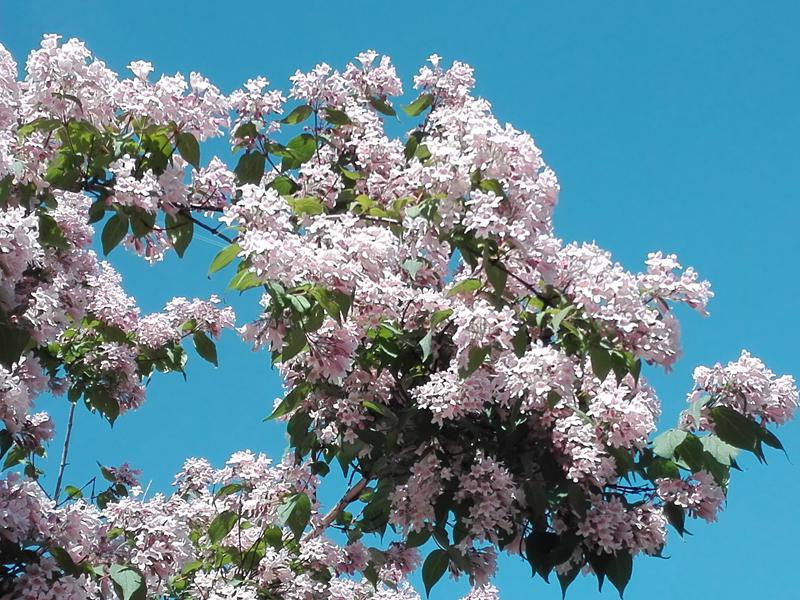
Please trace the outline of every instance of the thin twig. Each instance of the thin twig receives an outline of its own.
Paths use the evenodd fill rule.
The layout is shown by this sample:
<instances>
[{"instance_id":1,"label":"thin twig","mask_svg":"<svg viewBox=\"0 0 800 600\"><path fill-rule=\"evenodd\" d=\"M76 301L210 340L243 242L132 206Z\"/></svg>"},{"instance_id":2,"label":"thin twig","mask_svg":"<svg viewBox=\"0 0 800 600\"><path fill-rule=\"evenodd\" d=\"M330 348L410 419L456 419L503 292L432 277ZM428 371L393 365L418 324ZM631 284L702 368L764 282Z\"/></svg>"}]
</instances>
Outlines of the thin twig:
<instances>
[{"instance_id":1,"label":"thin twig","mask_svg":"<svg viewBox=\"0 0 800 600\"><path fill-rule=\"evenodd\" d=\"M53 499L57 504L61 488L62 482L67 462L68 453L74 419L74 415L77 403L73 402L71 405L69 413L67 427L60 463L55 490L53 495Z\"/></svg>"}]
</instances>

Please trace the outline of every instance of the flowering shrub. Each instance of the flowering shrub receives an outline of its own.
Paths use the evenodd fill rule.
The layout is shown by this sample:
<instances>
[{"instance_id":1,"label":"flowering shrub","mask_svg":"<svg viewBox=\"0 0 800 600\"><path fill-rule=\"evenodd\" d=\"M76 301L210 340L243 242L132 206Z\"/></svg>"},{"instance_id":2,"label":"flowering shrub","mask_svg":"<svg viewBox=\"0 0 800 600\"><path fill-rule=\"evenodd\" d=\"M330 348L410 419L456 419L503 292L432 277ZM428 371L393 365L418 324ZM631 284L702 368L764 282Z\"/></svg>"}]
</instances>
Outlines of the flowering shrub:
<instances>
[{"instance_id":1,"label":"flowering shrub","mask_svg":"<svg viewBox=\"0 0 800 600\"><path fill-rule=\"evenodd\" d=\"M736 363L699 369L678 427L655 436L661 405L642 372L643 363L669 369L681 353L674 307L683 303L704 315L711 287L672 255L650 253L640 274L628 272L595 244L564 244L554 233L551 219L559 184L530 136L496 120L487 101L472 96L473 72L461 62L445 69L435 55L413 80L418 96L402 110L415 121L401 139L390 137L385 124L403 87L388 57L365 51L341 73L324 64L293 76L288 98L259 77L227 96L199 74L152 79L152 65L135 61L123 80L78 42L47 35L19 79L13 58L0 46L0 325L3 341L0 359L0 450L10 474L0 481L0 598L410 599L418 597L404 580L421 563L426 592L448 571L471 578L470 600L497 598L491 582L498 550L521 555L546 581L554 572L564 591L582 570L625 590L636 554L661 555L669 524L683 535L686 516L713 521L725 498L730 471L742 449L764 460L764 446L782 447L767 425L790 419L799 399L792 377L775 375L745 351ZM101 468L107 490L61 486L73 414L79 403L113 421L144 401L144 381L156 372L183 371L187 358L183 345L190 337L199 355L216 365L215 337L236 324L233 312L217 300L173 298L160 313L142 316L115 269L92 251L95 227L105 255L121 244L153 263L172 250L182 257L199 226L229 243L210 264L210 273L231 269L230 289L260 293L261 317L237 330L255 348L268 350L287 387L271 418L285 420L292 450L278 466L248 452L237 453L218 471L202 459L189 460L176 478L174 494L144 500L131 467ZM56 489L50 497L38 486L35 460L54 433L49 416L34 412L34 398L45 390L66 396L71 408ZM352 484L327 513L316 500L316 485L337 463ZM201 163L201 141L227 135L236 157L233 171L218 157ZM392 541L382 547L371 534L389 531ZM335 528L340 544L325 536Z\"/></svg>"}]
</instances>

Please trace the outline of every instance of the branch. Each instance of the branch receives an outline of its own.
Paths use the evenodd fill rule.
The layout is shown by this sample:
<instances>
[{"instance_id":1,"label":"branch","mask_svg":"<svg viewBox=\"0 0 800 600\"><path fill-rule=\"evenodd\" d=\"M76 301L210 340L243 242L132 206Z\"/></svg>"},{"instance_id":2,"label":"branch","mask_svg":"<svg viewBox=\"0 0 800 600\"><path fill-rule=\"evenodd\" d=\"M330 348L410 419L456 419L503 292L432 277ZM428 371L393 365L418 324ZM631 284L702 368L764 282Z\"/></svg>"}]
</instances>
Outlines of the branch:
<instances>
[{"instance_id":1,"label":"branch","mask_svg":"<svg viewBox=\"0 0 800 600\"><path fill-rule=\"evenodd\" d=\"M71 405L69 413L67 427L60 463L55 489L53 497L54 502L58 503L58 499L61 489L62 482L67 462L69 447L73 425L75 411L77 403L73 402Z\"/></svg>"},{"instance_id":2,"label":"branch","mask_svg":"<svg viewBox=\"0 0 800 600\"><path fill-rule=\"evenodd\" d=\"M369 483L370 479L364 478L349 489L335 507L324 516L318 526L304 537L303 542L317 537L335 520L348 505L359 497Z\"/></svg>"},{"instance_id":3,"label":"branch","mask_svg":"<svg viewBox=\"0 0 800 600\"><path fill-rule=\"evenodd\" d=\"M216 236L224 240L229 243L233 243L234 240L226 235L220 232L221 225L216 227L212 227L201 221L189 214L184 215L192 222L197 225Z\"/></svg>"}]
</instances>

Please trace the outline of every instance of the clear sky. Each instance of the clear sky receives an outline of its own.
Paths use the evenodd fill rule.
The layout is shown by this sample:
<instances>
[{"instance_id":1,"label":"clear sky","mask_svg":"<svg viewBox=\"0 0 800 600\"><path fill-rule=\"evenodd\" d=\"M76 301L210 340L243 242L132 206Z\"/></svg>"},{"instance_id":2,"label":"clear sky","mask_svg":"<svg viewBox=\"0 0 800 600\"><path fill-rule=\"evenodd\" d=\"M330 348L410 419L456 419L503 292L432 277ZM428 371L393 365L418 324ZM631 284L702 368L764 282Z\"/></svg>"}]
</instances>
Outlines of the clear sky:
<instances>
[{"instance_id":1,"label":"clear sky","mask_svg":"<svg viewBox=\"0 0 800 600\"><path fill-rule=\"evenodd\" d=\"M649 250L672 251L712 282L716 294L708 320L687 313L683 321L684 355L670 375L649 373L664 404L664 426L671 426L685 399L694 365L733 360L747 347L779 373L800 374L796 348L798 333L800 185L800 4L795 1L543 2L317 2L234 2L0 0L0 40L20 61L45 32L78 37L119 73L133 58L153 61L158 72L200 71L227 92L259 73L284 88L290 73L324 61L340 68L360 50L372 48L392 56L406 83L431 52L475 66L478 93L491 101L499 118L532 133L559 176L563 190L556 214L557 233L566 240L596 240L629 269L639 269ZM261 422L281 389L265 355L253 354L230 334L221 342L219 370L192 359L187 384L177 376L154 379L144 408L119 420L114 431L86 411L79 411L68 483L79 485L89 477L95 460L114 465L126 460L143 469L154 490L168 490L170 478L187 456L202 455L219 464L235 449L250 448L279 457L285 444L281 426ZM666 552L670 560L637 559L627 599L711 598L788 600L797 596L794 566L800 523L795 505L800 494L800 426L792 423L779 431L791 459L772 451L767 468L745 458L745 473L734 473L728 506L714 528L692 523L693 536L683 543L674 534ZM206 268L217 249L211 239L199 237L183 260L150 267L117 249L111 256L145 311L158 310L172 295L203 296L224 291L225 277L206 280ZM517 559L505 559L496 581L504 599L560 599L558 586L530 580L528 567ZM598 597L592 578L576 582L568 597L576 600L617 597L610 586ZM432 598L454 599L466 588L463 582L436 586ZM243 317L254 314L256 297L227 295ZM63 415L66 400L41 399L40 408Z\"/></svg>"}]
</instances>

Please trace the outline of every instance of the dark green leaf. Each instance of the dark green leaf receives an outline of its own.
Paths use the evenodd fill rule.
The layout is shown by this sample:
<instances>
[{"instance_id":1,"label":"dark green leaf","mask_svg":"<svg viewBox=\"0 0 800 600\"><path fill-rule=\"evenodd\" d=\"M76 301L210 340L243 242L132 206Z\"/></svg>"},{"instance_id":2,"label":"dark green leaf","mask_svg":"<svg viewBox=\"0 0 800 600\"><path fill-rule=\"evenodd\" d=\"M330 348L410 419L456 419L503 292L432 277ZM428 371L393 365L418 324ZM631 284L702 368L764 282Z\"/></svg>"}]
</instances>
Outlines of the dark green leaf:
<instances>
[{"instance_id":1,"label":"dark green leaf","mask_svg":"<svg viewBox=\"0 0 800 600\"><path fill-rule=\"evenodd\" d=\"M498 295L502 296L504 292L508 276L507 272L498 261L484 260L484 267L489 281Z\"/></svg>"},{"instance_id":2,"label":"dark green leaf","mask_svg":"<svg viewBox=\"0 0 800 600\"><path fill-rule=\"evenodd\" d=\"M193 237L194 227L194 223L187 216L182 213L178 213L175 215L166 214L165 222L168 236L172 245L179 257L183 257L186 250Z\"/></svg>"},{"instance_id":3,"label":"dark green leaf","mask_svg":"<svg viewBox=\"0 0 800 600\"><path fill-rule=\"evenodd\" d=\"M522 358L527 351L530 341L528 329L524 324L520 324L512 340L512 344L515 354L518 358Z\"/></svg>"},{"instance_id":4,"label":"dark green leaf","mask_svg":"<svg viewBox=\"0 0 800 600\"><path fill-rule=\"evenodd\" d=\"M101 220L105 214L106 209L107 205L104 199L99 199L94 201L90 207L88 213L89 217L88 219L88 223L91 224L95 223Z\"/></svg>"},{"instance_id":5,"label":"dark green leaf","mask_svg":"<svg viewBox=\"0 0 800 600\"><path fill-rule=\"evenodd\" d=\"M177 148L183 158L196 169L199 169L200 157L200 149L198 141L193 134L186 132L182 132L177 135Z\"/></svg>"},{"instance_id":6,"label":"dark green leaf","mask_svg":"<svg viewBox=\"0 0 800 600\"><path fill-rule=\"evenodd\" d=\"M127 218L124 214L116 213L106 222L101 235L101 240L104 254L107 255L122 241L128 232L129 223Z\"/></svg>"},{"instance_id":7,"label":"dark green leaf","mask_svg":"<svg viewBox=\"0 0 800 600\"><path fill-rule=\"evenodd\" d=\"M13 436L5 428L0 431L0 458L2 458L5 454L11 447L13 444Z\"/></svg>"},{"instance_id":8,"label":"dark green leaf","mask_svg":"<svg viewBox=\"0 0 800 600\"><path fill-rule=\"evenodd\" d=\"M130 224L134 235L138 238L148 235L152 230L155 224L155 214L147 212L142 210L143 211L138 211L131 215Z\"/></svg>"},{"instance_id":9,"label":"dark green leaf","mask_svg":"<svg viewBox=\"0 0 800 600\"><path fill-rule=\"evenodd\" d=\"M469 351L467 367L459 372L462 378L466 378L477 370L482 364L491 351L491 346L485 347L471 347Z\"/></svg>"},{"instance_id":10,"label":"dark green leaf","mask_svg":"<svg viewBox=\"0 0 800 600\"><path fill-rule=\"evenodd\" d=\"M324 110L323 118L329 122L333 124L338 126L347 125L352 125L352 122L345 112L343 111L327 107Z\"/></svg>"},{"instance_id":11,"label":"dark green leaf","mask_svg":"<svg viewBox=\"0 0 800 600\"><path fill-rule=\"evenodd\" d=\"M684 440L675 448L675 455L689 467L692 472L697 472L703 469L704 461L705 463L703 445L700 439L691 433L687 433Z\"/></svg>"},{"instance_id":12,"label":"dark green leaf","mask_svg":"<svg viewBox=\"0 0 800 600\"><path fill-rule=\"evenodd\" d=\"M623 550L611 556L606 568L605 574L618 591L622 599L625 588L630 580L632 573L633 562L630 554Z\"/></svg>"},{"instance_id":13,"label":"dark green leaf","mask_svg":"<svg viewBox=\"0 0 800 600\"><path fill-rule=\"evenodd\" d=\"M612 363L610 354L607 349L597 346L590 348L589 352L591 363L593 373L603 382L612 368Z\"/></svg>"},{"instance_id":14,"label":"dark green leaf","mask_svg":"<svg viewBox=\"0 0 800 600\"><path fill-rule=\"evenodd\" d=\"M760 426L754 421L727 406L716 406L709 411L709 418L714 426L714 431L720 439L738 448L755 452L759 441L759 432Z\"/></svg>"},{"instance_id":15,"label":"dark green leaf","mask_svg":"<svg viewBox=\"0 0 800 600\"><path fill-rule=\"evenodd\" d=\"M242 488L242 484L238 483L231 483L224 486L218 490L215 494L214 498L215 500L226 497L232 494L238 493Z\"/></svg>"},{"instance_id":16,"label":"dark green leaf","mask_svg":"<svg viewBox=\"0 0 800 600\"><path fill-rule=\"evenodd\" d=\"M685 511L683 508L672 503L665 503L663 507L664 513L670 523L682 537L685 532L685 520L686 516Z\"/></svg>"},{"instance_id":17,"label":"dark green leaf","mask_svg":"<svg viewBox=\"0 0 800 600\"><path fill-rule=\"evenodd\" d=\"M303 382L294 387L284 398L274 410L268 419L275 419L284 416L296 408L302 400L308 396L312 389L311 383Z\"/></svg>"},{"instance_id":18,"label":"dark green leaf","mask_svg":"<svg viewBox=\"0 0 800 600\"><path fill-rule=\"evenodd\" d=\"M482 191L494 193L497 196L501 197L505 197L505 193L503 189L502 184L498 181L494 179L485 179L480 182L479 187Z\"/></svg>"},{"instance_id":19,"label":"dark green leaf","mask_svg":"<svg viewBox=\"0 0 800 600\"><path fill-rule=\"evenodd\" d=\"M208 535L209 539L212 544L216 544L226 537L234 527L239 518L235 512L229 510L221 513L214 518L209 526Z\"/></svg>"},{"instance_id":20,"label":"dark green leaf","mask_svg":"<svg viewBox=\"0 0 800 600\"><path fill-rule=\"evenodd\" d=\"M248 138L251 140L255 139L258 135L258 130L256 126L253 122L247 122L239 126L234 133L234 137L239 138Z\"/></svg>"},{"instance_id":21,"label":"dark green leaf","mask_svg":"<svg viewBox=\"0 0 800 600\"><path fill-rule=\"evenodd\" d=\"M406 545L409 547L417 547L421 546L427 542L430 538L432 533L430 529L425 529L421 531L412 531L407 535L406 540Z\"/></svg>"},{"instance_id":22,"label":"dark green leaf","mask_svg":"<svg viewBox=\"0 0 800 600\"><path fill-rule=\"evenodd\" d=\"M447 551L438 549L431 552L427 557L423 565L422 572L423 581L426 591L426 595L430 596L430 592L433 587L441 578L447 570L449 563L449 557Z\"/></svg>"},{"instance_id":23,"label":"dark green leaf","mask_svg":"<svg viewBox=\"0 0 800 600\"><path fill-rule=\"evenodd\" d=\"M236 176L241 184L259 184L263 176L266 160L265 156L259 152L248 152L241 157L234 172Z\"/></svg>"},{"instance_id":24,"label":"dark green leaf","mask_svg":"<svg viewBox=\"0 0 800 600\"><path fill-rule=\"evenodd\" d=\"M193 334L193 340L196 351L200 356L215 366L218 366L218 358L215 343L209 338L207 334L201 331L195 331Z\"/></svg>"},{"instance_id":25,"label":"dark green leaf","mask_svg":"<svg viewBox=\"0 0 800 600\"><path fill-rule=\"evenodd\" d=\"M70 245L60 228L53 217L47 213L41 212L39 215L39 238L42 244L49 247L61 250L67 250Z\"/></svg>"},{"instance_id":26,"label":"dark green leaf","mask_svg":"<svg viewBox=\"0 0 800 600\"><path fill-rule=\"evenodd\" d=\"M385 115L390 116L396 116L396 112L394 108L388 104L388 102L382 98L374 96L370 98L370 103L373 108Z\"/></svg>"}]
</instances>

